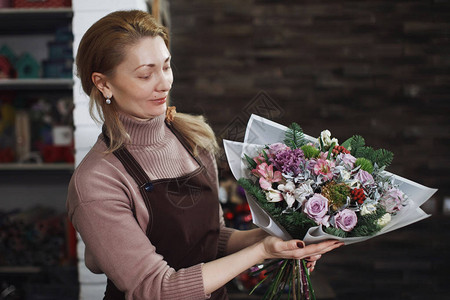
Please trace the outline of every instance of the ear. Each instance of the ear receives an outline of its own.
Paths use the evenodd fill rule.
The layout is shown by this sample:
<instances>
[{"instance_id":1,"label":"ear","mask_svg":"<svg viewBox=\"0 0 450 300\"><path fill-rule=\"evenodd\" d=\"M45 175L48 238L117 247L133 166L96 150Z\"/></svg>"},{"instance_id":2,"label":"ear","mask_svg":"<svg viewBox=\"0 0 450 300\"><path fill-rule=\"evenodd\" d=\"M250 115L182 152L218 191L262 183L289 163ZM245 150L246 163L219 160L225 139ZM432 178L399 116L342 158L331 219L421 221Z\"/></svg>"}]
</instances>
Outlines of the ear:
<instances>
[{"instance_id":1,"label":"ear","mask_svg":"<svg viewBox=\"0 0 450 300\"><path fill-rule=\"evenodd\" d=\"M93 72L91 76L91 79L94 84L97 88L103 95L105 98L109 98L112 96L112 92L110 88L108 83L107 78L104 74L97 72Z\"/></svg>"}]
</instances>

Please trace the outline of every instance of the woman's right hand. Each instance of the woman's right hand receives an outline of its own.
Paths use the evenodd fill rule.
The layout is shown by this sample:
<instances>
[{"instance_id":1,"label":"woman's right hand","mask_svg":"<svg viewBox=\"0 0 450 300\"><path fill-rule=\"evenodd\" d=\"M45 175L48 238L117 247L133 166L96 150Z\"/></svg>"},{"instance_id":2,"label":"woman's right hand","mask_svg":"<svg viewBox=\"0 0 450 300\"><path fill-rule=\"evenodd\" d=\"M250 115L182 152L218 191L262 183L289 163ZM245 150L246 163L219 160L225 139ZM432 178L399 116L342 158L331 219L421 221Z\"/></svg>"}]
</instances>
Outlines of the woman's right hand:
<instances>
[{"instance_id":1,"label":"woman's right hand","mask_svg":"<svg viewBox=\"0 0 450 300\"><path fill-rule=\"evenodd\" d=\"M263 252L263 257L266 259L280 258L289 259L299 259L308 258L308 261L316 261L323 254L344 245L344 243L336 240L329 240L317 243L318 244L311 244L306 246L304 242L300 240L294 240L284 241L281 239L273 236L269 236L261 241Z\"/></svg>"}]
</instances>

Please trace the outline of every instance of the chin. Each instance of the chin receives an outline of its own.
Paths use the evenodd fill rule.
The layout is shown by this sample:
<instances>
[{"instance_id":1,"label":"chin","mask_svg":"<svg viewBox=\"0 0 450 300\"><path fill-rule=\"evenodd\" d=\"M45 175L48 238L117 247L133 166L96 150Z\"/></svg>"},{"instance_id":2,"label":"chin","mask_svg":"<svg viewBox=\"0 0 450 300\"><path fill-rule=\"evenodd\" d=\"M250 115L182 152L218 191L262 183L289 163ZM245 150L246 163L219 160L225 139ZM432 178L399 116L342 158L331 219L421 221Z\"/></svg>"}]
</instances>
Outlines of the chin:
<instances>
[{"instance_id":1,"label":"chin","mask_svg":"<svg viewBox=\"0 0 450 300\"><path fill-rule=\"evenodd\" d=\"M160 109L154 109L151 111L150 111L148 115L152 118L162 115L166 113L166 105L163 106L165 107L161 107Z\"/></svg>"}]
</instances>

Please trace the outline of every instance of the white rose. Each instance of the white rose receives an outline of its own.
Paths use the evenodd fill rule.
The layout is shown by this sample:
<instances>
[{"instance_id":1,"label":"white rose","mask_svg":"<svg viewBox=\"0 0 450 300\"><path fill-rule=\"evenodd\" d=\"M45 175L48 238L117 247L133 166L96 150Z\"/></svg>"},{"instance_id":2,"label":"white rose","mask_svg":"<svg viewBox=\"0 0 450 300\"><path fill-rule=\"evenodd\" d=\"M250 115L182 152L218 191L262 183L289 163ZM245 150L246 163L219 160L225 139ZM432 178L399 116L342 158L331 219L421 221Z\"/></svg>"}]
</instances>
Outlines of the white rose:
<instances>
[{"instance_id":1,"label":"white rose","mask_svg":"<svg viewBox=\"0 0 450 300\"><path fill-rule=\"evenodd\" d=\"M384 214L379 220L378 218L377 224L382 227L383 227L388 224L391 220L391 215L388 213Z\"/></svg>"},{"instance_id":2,"label":"white rose","mask_svg":"<svg viewBox=\"0 0 450 300\"><path fill-rule=\"evenodd\" d=\"M363 216L369 214L373 213L377 210L376 209L375 205L368 203L369 204L364 204L361 208L360 214Z\"/></svg>"}]
</instances>

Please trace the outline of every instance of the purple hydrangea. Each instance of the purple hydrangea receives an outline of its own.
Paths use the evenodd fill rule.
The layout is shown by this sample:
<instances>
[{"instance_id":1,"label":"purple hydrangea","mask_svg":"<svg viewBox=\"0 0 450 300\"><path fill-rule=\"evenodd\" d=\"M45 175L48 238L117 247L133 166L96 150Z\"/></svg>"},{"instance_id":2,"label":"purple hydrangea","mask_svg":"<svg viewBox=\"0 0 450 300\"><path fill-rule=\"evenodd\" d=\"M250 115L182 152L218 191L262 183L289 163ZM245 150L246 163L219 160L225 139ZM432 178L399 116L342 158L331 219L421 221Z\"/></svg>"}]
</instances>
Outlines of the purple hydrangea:
<instances>
[{"instance_id":1,"label":"purple hydrangea","mask_svg":"<svg viewBox=\"0 0 450 300\"><path fill-rule=\"evenodd\" d=\"M287 150L278 151L271 160L276 169L281 171L286 174L291 174L296 177L302 170L300 166L303 166L305 163L304 154L301 149L291 149Z\"/></svg>"}]
</instances>

